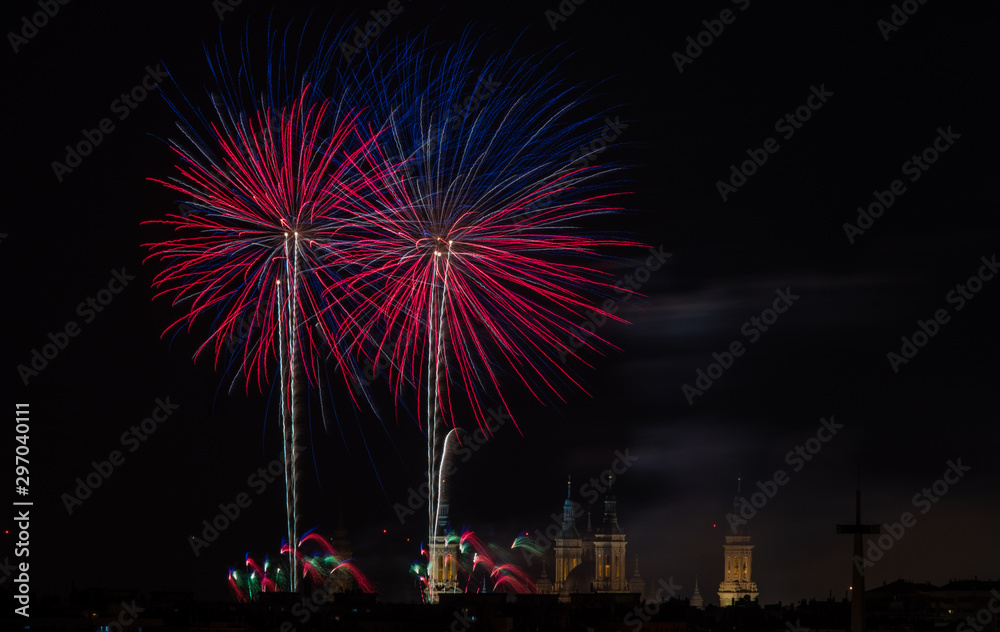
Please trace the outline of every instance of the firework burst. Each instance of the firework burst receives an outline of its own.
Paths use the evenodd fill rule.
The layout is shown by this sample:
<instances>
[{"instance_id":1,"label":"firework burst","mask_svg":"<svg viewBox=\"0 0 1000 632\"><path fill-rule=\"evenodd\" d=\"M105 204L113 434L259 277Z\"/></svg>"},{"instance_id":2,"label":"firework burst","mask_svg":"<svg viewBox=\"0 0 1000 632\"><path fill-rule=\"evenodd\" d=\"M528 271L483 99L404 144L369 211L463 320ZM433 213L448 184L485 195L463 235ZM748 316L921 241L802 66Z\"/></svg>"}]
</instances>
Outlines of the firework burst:
<instances>
[{"instance_id":1,"label":"firework burst","mask_svg":"<svg viewBox=\"0 0 1000 632\"><path fill-rule=\"evenodd\" d=\"M364 160L383 166L373 195L349 208L350 226L330 262L352 271L334 289L359 299L345 320L348 343L361 358L390 358L389 377L398 398L403 385L415 386L428 434L429 547L443 546L441 480L448 438L458 415L469 415L486 434L486 401L497 401L510 415L504 384L516 381L543 403L581 384L562 357L579 358L577 348L599 349L606 342L583 328L588 310L612 320L622 320L595 304L615 290L609 273L594 266L610 249L642 245L610 234L592 234L586 229L594 217L619 213L622 191L616 190L615 168L571 162L570 155L594 135L598 117L580 114L588 98L585 91L564 84L543 60L523 62L507 55L491 57L477 66L471 61L479 56L475 43L466 39L439 56L428 56L417 42L402 43L382 56L372 55L370 69L358 72L355 80L399 87L397 92L361 90L372 113L381 113L387 123L386 142L365 147Z\"/></svg>"},{"instance_id":2,"label":"firework burst","mask_svg":"<svg viewBox=\"0 0 1000 632\"><path fill-rule=\"evenodd\" d=\"M277 73L270 72L260 102L240 95L257 94L249 79L233 80L220 53L213 71L220 91L212 94L212 118L197 112L195 123L178 122L185 139L169 142L179 162L173 179L157 181L180 195L193 210L148 223L172 227L177 237L148 245L151 257L165 264L153 283L157 297L166 295L187 311L166 329L192 328L196 321L211 321L209 334L194 354L213 353L216 366L225 357L228 369L244 379L247 389L255 379L258 389L276 377L279 383L285 461L289 542L298 542L302 502L296 491L304 468L299 466L305 447L306 386L317 383L326 360L339 364L348 389L363 382L349 378L361 372L333 341L341 339L339 320L326 290L339 282L339 271L326 263L340 243L345 211L355 200L371 196L369 189L384 176L359 170L375 138L366 135L355 113L336 110L311 80L321 81L327 59L321 55L303 72L299 83L286 99ZM297 558L291 550L291 586L295 589ZM341 307L349 302L340 296Z\"/></svg>"}]
</instances>

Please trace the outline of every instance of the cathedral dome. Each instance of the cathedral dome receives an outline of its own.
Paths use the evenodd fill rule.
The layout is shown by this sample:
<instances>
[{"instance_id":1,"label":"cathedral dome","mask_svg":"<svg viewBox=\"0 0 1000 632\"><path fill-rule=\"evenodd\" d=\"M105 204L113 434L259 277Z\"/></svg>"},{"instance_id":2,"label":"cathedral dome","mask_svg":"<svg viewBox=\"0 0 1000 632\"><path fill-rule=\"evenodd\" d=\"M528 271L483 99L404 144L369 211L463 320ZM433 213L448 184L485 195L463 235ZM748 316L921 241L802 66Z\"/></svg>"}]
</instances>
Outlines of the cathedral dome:
<instances>
[{"instance_id":1,"label":"cathedral dome","mask_svg":"<svg viewBox=\"0 0 1000 632\"><path fill-rule=\"evenodd\" d=\"M592 580L595 575L595 563L593 559L584 561L571 570L564 584L563 591L570 593L587 593L592 592L593 588Z\"/></svg>"}]
</instances>

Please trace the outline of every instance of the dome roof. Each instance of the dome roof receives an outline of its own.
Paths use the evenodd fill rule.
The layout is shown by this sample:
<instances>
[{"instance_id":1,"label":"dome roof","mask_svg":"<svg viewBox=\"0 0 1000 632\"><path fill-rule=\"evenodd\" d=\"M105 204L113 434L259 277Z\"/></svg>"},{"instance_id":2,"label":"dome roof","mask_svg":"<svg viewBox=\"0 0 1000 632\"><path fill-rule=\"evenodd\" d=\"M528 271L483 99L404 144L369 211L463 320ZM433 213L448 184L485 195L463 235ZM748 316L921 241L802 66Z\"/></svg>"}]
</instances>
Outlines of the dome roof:
<instances>
[{"instance_id":1,"label":"dome roof","mask_svg":"<svg viewBox=\"0 0 1000 632\"><path fill-rule=\"evenodd\" d=\"M570 593L587 593L592 592L593 586L592 580L595 575L595 563L593 559L584 561L571 570L566 579L563 590Z\"/></svg>"}]
</instances>

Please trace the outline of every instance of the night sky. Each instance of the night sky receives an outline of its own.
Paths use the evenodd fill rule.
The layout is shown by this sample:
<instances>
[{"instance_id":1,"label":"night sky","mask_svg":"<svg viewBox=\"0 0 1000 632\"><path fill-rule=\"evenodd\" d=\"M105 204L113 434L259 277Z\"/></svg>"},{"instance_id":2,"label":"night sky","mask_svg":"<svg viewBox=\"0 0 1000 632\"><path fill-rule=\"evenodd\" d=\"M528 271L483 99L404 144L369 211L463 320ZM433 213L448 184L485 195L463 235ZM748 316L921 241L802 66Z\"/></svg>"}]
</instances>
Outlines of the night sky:
<instances>
[{"instance_id":1,"label":"night sky","mask_svg":"<svg viewBox=\"0 0 1000 632\"><path fill-rule=\"evenodd\" d=\"M851 542L834 525L854 521L854 492L860 466L865 522L895 523L908 511L916 520L868 572L869 587L899 578L932 582L1000 576L997 369L998 351L996 189L996 79L987 66L993 23L942 2L903 2L891 29L894 4L782 6L750 0L661 5L601 0L562 4L566 17L550 24L551 2L478 3L413 0L386 30L385 38L428 32L434 41L455 41L469 22L485 36L484 47L530 55L563 46L565 76L575 82L603 81L595 105L624 123L615 144L597 159L629 163L630 212L606 221L650 246L613 271L642 295L615 304L629 324L599 323L598 334L618 349L569 363L588 387L553 403L537 403L514 379L505 384L518 427L508 422L461 463L452 490L452 520L499 544L546 527L561 508L570 474L575 500L601 512L588 481L620 462L615 489L631 574L636 554L647 586L669 578L689 596L696 575L706 602L716 603L727 520L741 475L744 497L777 478L784 482L744 525L754 537L754 575L763 603L845 594L851 578ZM157 92L124 107L118 97L167 70L195 95L211 81L202 45L226 41L309 16L336 29L386 3L348 3L336 15L322 3L245 1L218 16L219 2L70 2L25 41L9 34L4 52L7 210L0 224L0 253L6 272L5 407L30 403L30 493L22 498L13 491L14 422L3 434L9 501L31 500L30 569L32 595L68 594L72 586L188 590L205 599L227 600L226 571L246 555L276 554L285 524L283 485L249 477L281 454L275 395L230 387L208 356L191 361L204 330L160 336L181 313L149 288L159 263L141 263L156 232L142 223L177 209L170 193L149 179L169 176L174 159L161 138L174 133L174 116ZM375 383L383 421L337 394L336 418L314 415L306 523L329 535L343 510L359 566L376 581L385 600L417 600L407 569L426 530L424 509L400 521L397 508L422 481L427 447L416 423ZM254 500L213 543L195 555L188 540L242 491ZM67 511L64 497L115 449L124 459L89 497ZM52 165L106 117L114 126L72 172L56 174ZM70 323L75 336L27 382L18 368ZM3 31L18 33L39 5L20 0L4 4ZM144 441L122 436L158 408L163 421ZM14 561L15 530L12 526L0 555ZM882 198L885 209L859 221L859 211ZM87 306L89 296L107 299L99 312Z\"/></svg>"}]
</instances>

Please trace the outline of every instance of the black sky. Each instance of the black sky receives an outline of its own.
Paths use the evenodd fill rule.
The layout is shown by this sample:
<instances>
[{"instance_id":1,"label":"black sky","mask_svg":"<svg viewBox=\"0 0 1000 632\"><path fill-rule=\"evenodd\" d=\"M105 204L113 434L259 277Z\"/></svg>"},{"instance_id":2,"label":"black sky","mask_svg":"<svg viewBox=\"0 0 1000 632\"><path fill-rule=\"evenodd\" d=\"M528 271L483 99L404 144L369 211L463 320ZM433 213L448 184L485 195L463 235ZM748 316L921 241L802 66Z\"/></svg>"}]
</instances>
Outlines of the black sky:
<instances>
[{"instance_id":1,"label":"black sky","mask_svg":"<svg viewBox=\"0 0 1000 632\"><path fill-rule=\"evenodd\" d=\"M619 309L631 325L603 324L598 333L621 350L574 365L591 393L568 393L565 404L542 406L510 384L519 431L509 424L467 459L453 488L453 519L501 542L546 527L563 502L567 473L581 501L581 485L613 464L618 450L638 459L616 482L619 516L648 585L669 577L689 591L696 575L709 602L722 575L722 540L740 472L745 493L783 469L790 479L748 524L756 545L754 572L764 603L844 593L850 581L850 542L835 535L835 523L852 521L856 470L862 466L865 519L883 524L912 511L918 520L869 572L869 586L900 577L917 581L1000 576L998 439L996 278L960 305L948 294L996 256L996 80L989 63L995 20L945 3L925 3L885 40L877 22L890 19L893 4L780 6L762 1L670 4L652 9L641 3L588 0L552 30L544 12L560 3L447 3L413 0L386 35L413 35L429 25L436 41L454 41L470 21L490 37L487 47L517 46L524 56L562 45L575 53L564 69L575 82L606 80L599 103L628 124L604 159L631 162L632 211L615 227L672 256ZM232 393L207 357L193 364L197 335L159 336L179 314L149 289L157 264L141 265L150 229L139 224L174 210L170 195L149 179L169 174L172 157L158 137L172 133L174 116L155 93L119 119L112 103L161 62L183 86L210 82L201 46L217 42L220 21L212 1L68 4L16 52L9 36L4 58L8 190L0 253L7 273L6 406L31 405L31 575L34 594L68 593L71 585L193 590L202 597L226 599L225 572L248 552L275 554L284 524L282 486L270 484L218 540L196 557L186 539L248 485L248 476L278 456L280 439L268 393ZM400 524L395 509L421 481L425 448L415 422L386 415L385 429L370 414L338 404L340 426L313 421L317 474L309 482L309 522L330 533L339 508L347 515L358 563L379 582L386 599L416 599L405 572L425 529L421 512ZM167 398L179 406L71 516L60 497L121 444L120 436ZM220 22L227 41L239 38L248 22L258 30L309 14L313 4L242 1ZM90 156L59 182L50 165L106 116L116 124ZM81 332L25 386L16 369L72 319ZM950 320L895 373L887 354L942 308ZM725 202L715 184L770 137L779 147ZM691 405L681 390L736 340L746 351ZM907 189L851 244L843 227L898 178ZM726 9L736 17L681 73L673 57ZM785 458L832 417L843 426L799 472ZM914 499L957 460L972 468L923 514ZM91 322L76 306L102 290L121 269L134 278ZM779 290L799 296L753 343L743 325L772 305ZM950 145L915 182L904 164L932 144L950 129ZM830 96L787 138L776 122L807 102L814 89ZM3 31L21 31L21 18L39 11L36 3L19 0L4 5ZM345 6L335 24L383 7L371 1ZM2 441L8 456L17 446L12 423ZM647 257L616 271L623 279ZM0 557L14 553L12 532ZM317 23L332 16L320 6Z\"/></svg>"}]
</instances>

